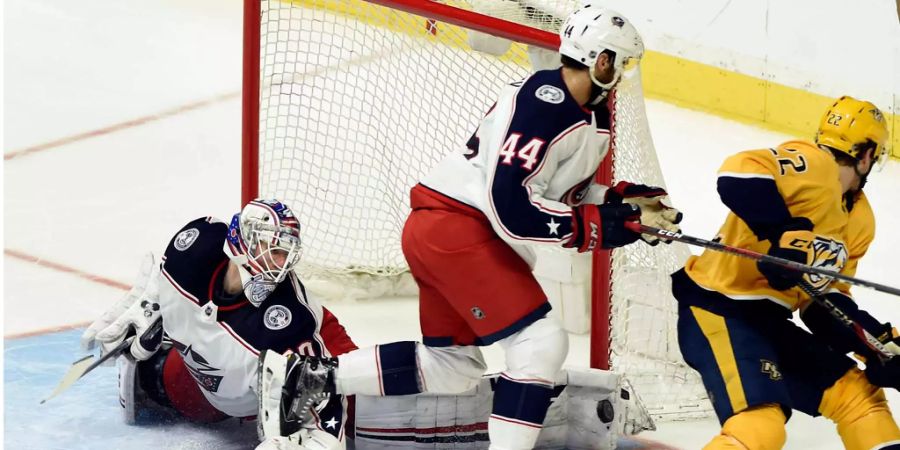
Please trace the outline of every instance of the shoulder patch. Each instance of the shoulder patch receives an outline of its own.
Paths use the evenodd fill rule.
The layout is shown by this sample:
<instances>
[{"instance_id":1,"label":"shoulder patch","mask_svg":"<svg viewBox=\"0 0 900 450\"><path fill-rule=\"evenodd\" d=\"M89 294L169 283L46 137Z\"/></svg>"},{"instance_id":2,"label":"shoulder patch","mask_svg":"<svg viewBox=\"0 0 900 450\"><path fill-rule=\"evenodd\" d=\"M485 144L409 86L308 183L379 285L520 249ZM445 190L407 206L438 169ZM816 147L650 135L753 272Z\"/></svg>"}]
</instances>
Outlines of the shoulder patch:
<instances>
[{"instance_id":1,"label":"shoulder patch","mask_svg":"<svg viewBox=\"0 0 900 450\"><path fill-rule=\"evenodd\" d=\"M537 98L546 102L554 104L558 104L562 103L565 98L565 95L561 89L555 86L545 84L538 88L535 92Z\"/></svg>"},{"instance_id":2,"label":"shoulder patch","mask_svg":"<svg viewBox=\"0 0 900 450\"><path fill-rule=\"evenodd\" d=\"M197 228L190 228L179 233L174 239L173 244L176 249L180 251L184 251L188 249L196 240L200 233Z\"/></svg>"},{"instance_id":3,"label":"shoulder patch","mask_svg":"<svg viewBox=\"0 0 900 450\"><path fill-rule=\"evenodd\" d=\"M285 306L276 304L267 308L264 314L264 323L266 327L272 330L279 330L285 328L291 323L292 317L291 311Z\"/></svg>"}]
</instances>

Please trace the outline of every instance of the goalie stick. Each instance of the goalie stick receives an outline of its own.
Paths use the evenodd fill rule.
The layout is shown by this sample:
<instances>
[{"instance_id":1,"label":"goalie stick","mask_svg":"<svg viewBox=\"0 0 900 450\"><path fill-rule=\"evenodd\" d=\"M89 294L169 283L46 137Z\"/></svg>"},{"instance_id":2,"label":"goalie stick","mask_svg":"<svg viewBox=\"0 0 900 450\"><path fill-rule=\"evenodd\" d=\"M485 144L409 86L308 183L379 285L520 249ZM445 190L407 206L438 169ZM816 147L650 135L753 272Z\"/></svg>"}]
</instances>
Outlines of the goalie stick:
<instances>
[{"instance_id":1,"label":"goalie stick","mask_svg":"<svg viewBox=\"0 0 900 450\"><path fill-rule=\"evenodd\" d=\"M107 353L95 359L94 355L89 355L74 362L51 394L39 403L43 404L66 390L79 379L103 363L111 358L119 355L128 349L135 337L129 337Z\"/></svg>"},{"instance_id":2,"label":"goalie stick","mask_svg":"<svg viewBox=\"0 0 900 450\"><path fill-rule=\"evenodd\" d=\"M864 287L894 295L900 296L900 289L842 274L835 271L808 265L742 248L730 246L716 241L707 240L683 234L679 232L673 232L632 222L626 222L625 226L630 230L638 233L656 236L665 240L671 240L730 254L768 263L791 270L812 274L816 274L840 280L852 285Z\"/></svg>"}]
</instances>

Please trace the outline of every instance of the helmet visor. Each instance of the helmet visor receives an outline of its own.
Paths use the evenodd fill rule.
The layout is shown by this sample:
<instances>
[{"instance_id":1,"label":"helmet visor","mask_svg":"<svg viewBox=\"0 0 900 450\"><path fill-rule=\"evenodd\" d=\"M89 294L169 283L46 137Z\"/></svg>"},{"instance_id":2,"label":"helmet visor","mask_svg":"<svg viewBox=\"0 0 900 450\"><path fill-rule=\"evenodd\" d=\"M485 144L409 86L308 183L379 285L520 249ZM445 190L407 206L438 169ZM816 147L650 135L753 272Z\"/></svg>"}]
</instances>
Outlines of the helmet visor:
<instances>
[{"instance_id":1,"label":"helmet visor","mask_svg":"<svg viewBox=\"0 0 900 450\"><path fill-rule=\"evenodd\" d=\"M277 283L285 279L287 275L299 261L302 253L302 248L298 228L283 226L275 226L267 224L258 224L252 231L253 240L256 244L250 256L253 266L266 278Z\"/></svg>"}]
</instances>

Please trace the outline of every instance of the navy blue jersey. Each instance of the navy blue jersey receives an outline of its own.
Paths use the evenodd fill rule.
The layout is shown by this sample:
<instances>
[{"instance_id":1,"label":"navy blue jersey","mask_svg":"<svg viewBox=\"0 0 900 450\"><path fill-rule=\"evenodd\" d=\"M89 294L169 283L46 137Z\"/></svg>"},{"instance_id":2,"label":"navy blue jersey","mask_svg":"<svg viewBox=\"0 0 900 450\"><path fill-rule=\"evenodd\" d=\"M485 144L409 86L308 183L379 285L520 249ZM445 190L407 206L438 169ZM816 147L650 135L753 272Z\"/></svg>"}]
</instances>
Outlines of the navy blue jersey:
<instances>
[{"instance_id":1,"label":"navy blue jersey","mask_svg":"<svg viewBox=\"0 0 900 450\"><path fill-rule=\"evenodd\" d=\"M551 244L557 246L570 240L572 233L572 207L586 200L595 172L609 149L610 116L604 105L593 110L582 107L571 95L563 80L561 69L536 72L525 80L513 83L503 88L497 101L480 122L476 131L459 151L448 154L422 181L423 185L478 209L486 215L498 235L508 243L527 261L533 262L533 251L525 244Z\"/></svg>"}]
</instances>

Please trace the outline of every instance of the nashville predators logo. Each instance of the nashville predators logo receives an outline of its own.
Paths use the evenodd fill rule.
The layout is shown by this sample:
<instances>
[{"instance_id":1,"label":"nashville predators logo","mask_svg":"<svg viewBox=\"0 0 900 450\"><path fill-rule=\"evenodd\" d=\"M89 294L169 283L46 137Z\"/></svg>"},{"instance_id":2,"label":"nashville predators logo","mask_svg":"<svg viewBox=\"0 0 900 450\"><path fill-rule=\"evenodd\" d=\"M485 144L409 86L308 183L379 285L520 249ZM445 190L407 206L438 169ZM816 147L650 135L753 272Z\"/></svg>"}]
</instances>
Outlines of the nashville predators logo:
<instances>
[{"instance_id":1,"label":"nashville predators logo","mask_svg":"<svg viewBox=\"0 0 900 450\"><path fill-rule=\"evenodd\" d=\"M844 266L848 259L848 252L843 242L836 240L821 237L817 237L810 245L812 251L812 255L810 265L816 267L836 271L840 271ZM832 280L832 278L817 274L807 274L805 277L811 286L817 290L821 290L827 286Z\"/></svg>"},{"instance_id":2,"label":"nashville predators logo","mask_svg":"<svg viewBox=\"0 0 900 450\"><path fill-rule=\"evenodd\" d=\"M760 360L761 364L761 372L767 374L771 380L777 381L782 379L782 375L777 366L774 362L766 360Z\"/></svg>"},{"instance_id":3,"label":"nashville predators logo","mask_svg":"<svg viewBox=\"0 0 900 450\"><path fill-rule=\"evenodd\" d=\"M880 122L884 120L882 112L877 108L874 108L868 111L872 114L875 121Z\"/></svg>"}]
</instances>

